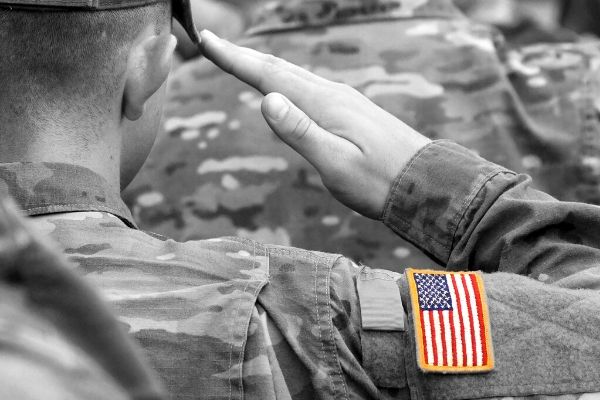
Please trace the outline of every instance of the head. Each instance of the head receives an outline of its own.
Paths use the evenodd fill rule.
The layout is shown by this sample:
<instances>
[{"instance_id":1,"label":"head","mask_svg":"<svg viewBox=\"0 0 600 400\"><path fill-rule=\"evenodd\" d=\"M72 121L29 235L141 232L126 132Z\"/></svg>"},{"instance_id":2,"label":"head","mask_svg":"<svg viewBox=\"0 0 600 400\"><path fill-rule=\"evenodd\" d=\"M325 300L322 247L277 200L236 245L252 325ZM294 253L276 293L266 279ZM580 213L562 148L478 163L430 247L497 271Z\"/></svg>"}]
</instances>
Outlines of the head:
<instances>
[{"instance_id":1,"label":"head","mask_svg":"<svg viewBox=\"0 0 600 400\"><path fill-rule=\"evenodd\" d=\"M155 4L131 8L106 11L47 11L0 8L0 84L0 143L2 158L0 162L21 161L50 161L78 163L90 167L95 161L99 164L111 163L113 173L120 171L122 187L133 177L145 159L154 141L161 115L165 82L169 73L172 55L176 42L171 33L171 5L167 0Z\"/></svg>"}]
</instances>

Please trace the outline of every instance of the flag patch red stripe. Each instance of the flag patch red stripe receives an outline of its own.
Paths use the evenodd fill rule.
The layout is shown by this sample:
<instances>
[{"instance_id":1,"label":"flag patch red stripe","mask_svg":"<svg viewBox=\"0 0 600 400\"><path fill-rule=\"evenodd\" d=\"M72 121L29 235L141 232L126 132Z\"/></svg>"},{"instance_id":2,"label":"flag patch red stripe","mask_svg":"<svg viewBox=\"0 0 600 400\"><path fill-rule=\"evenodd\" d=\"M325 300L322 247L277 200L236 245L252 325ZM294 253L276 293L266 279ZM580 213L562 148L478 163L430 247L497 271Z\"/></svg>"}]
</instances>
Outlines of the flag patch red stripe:
<instances>
[{"instance_id":1,"label":"flag patch red stripe","mask_svg":"<svg viewBox=\"0 0 600 400\"><path fill-rule=\"evenodd\" d=\"M485 365L487 362L487 336L485 330L485 323L483 317L483 312L481 298L481 293L477 284L475 277L471 275L471 279L475 288L476 288L475 293L476 299L478 306L478 312L479 324L481 331L480 335L484 341L482 344L482 365Z\"/></svg>"}]
</instances>

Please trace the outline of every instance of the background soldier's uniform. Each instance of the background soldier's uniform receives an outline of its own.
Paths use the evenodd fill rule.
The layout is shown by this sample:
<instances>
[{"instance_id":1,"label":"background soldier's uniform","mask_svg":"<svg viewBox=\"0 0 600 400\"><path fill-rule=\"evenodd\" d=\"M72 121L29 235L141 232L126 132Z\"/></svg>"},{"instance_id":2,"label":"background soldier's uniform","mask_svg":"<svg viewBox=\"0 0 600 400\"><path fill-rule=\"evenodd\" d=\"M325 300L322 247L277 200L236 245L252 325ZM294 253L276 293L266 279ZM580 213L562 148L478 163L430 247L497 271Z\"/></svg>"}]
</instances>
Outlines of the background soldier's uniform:
<instances>
[{"instance_id":1,"label":"background soldier's uniform","mask_svg":"<svg viewBox=\"0 0 600 400\"><path fill-rule=\"evenodd\" d=\"M391 228L412 241L450 270L478 269L498 273L485 275L497 368L489 374L422 374L415 364L413 320L403 275L361 268L343 256L261 244L247 239L226 238L180 243L136 230L127 208L99 175L75 165L17 163L0 165L0 173L9 191L40 228L59 241L80 271L105 294L177 399L201 398L256 399L295 398L315 399L388 397L450 399L515 395L552 395L600 390L600 338L598 334L600 273L598 269L600 210L594 206L562 203L529 188L527 179L476 157L457 145L439 141L423 149L395 181L382 220ZM394 306L369 312L355 286L362 279L374 279L380 285L398 284L402 298ZM391 332L365 329L364 320L405 318L407 329ZM405 316L401 301L409 312Z\"/></svg>"},{"instance_id":2,"label":"background soldier's uniform","mask_svg":"<svg viewBox=\"0 0 600 400\"><path fill-rule=\"evenodd\" d=\"M163 399L162 392L141 362L129 339L112 315L95 295L94 290L73 273L72 269L60 255L26 227L17 215L13 204L2 189L0 198L0 398L8 400L31 400L35 399L56 400L119 400L123 399L154 400Z\"/></svg>"},{"instance_id":3,"label":"background soldier's uniform","mask_svg":"<svg viewBox=\"0 0 600 400\"><path fill-rule=\"evenodd\" d=\"M506 54L496 31L465 19L448 0L372 1L339 0L335 1L283 1L265 6L242 44L286 59L325 77L351 85L428 137L453 139L489 159L517 171L533 173L539 186L564 199L596 200L597 184L579 162L579 147L596 151L587 145L591 137L600 136L593 100L597 93L592 67L598 60L598 44L529 48L520 53ZM259 111L262 95L228 76L206 60L198 60L182 66L171 78L163 130L145 167L123 195L142 228L182 240L207 238L217 235L235 235L272 243L346 254L356 260L397 270L399 265L424 267L436 265L412 246L401 241L381 225L358 215L331 198L313 167L283 143L269 130Z\"/></svg>"}]
</instances>

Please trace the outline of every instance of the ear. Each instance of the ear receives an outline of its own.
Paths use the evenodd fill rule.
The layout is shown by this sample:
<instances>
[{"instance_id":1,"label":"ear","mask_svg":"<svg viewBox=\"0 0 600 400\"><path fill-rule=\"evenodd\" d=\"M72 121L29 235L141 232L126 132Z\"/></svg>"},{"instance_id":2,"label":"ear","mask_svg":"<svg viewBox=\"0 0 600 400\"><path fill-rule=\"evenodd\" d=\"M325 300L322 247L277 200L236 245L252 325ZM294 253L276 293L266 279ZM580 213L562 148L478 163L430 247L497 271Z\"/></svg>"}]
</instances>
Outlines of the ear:
<instances>
[{"instance_id":1,"label":"ear","mask_svg":"<svg viewBox=\"0 0 600 400\"><path fill-rule=\"evenodd\" d=\"M123 94L123 115L129 120L134 121L140 118L143 114L145 105L148 99L160 88L167 78L170 71L173 54L177 41L173 35L169 34L160 34L162 35L148 37L133 47L128 58L126 82Z\"/></svg>"}]
</instances>

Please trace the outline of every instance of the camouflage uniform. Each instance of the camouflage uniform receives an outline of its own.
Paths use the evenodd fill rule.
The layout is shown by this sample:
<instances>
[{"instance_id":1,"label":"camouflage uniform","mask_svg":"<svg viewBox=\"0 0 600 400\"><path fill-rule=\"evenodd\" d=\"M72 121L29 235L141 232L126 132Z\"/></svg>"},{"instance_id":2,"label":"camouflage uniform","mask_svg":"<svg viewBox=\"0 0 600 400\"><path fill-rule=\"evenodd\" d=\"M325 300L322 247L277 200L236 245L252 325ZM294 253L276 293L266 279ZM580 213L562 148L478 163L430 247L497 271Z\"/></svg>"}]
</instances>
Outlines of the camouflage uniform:
<instances>
[{"instance_id":1,"label":"camouflage uniform","mask_svg":"<svg viewBox=\"0 0 600 400\"><path fill-rule=\"evenodd\" d=\"M515 135L515 141L522 142L521 149L524 166L540 187L562 200L588 202L600 205L600 128L599 124L600 94L600 41L594 40L587 42L528 46L516 51L508 51L505 56L508 76L514 92L516 111L526 127L525 135Z\"/></svg>"},{"instance_id":2,"label":"camouflage uniform","mask_svg":"<svg viewBox=\"0 0 600 400\"><path fill-rule=\"evenodd\" d=\"M600 391L600 345L598 308L600 283L598 236L600 213L596 207L557 202L546 194L530 189L528 178L482 160L457 145L442 141L427 146L415 156L392 186L382 221L449 269L483 269L486 284L497 367L489 374L422 374L415 364L413 320L404 275L361 267L343 256L259 243L244 238L221 238L183 243L139 231L116 190L94 172L71 164L17 163L0 165L0 175L9 191L39 229L59 241L79 272L103 292L177 399L226 398L270 399L409 398L451 399L502 396L552 395ZM381 285L398 287L402 297L382 299L392 306L375 310L357 286L363 280L375 281L374 294ZM409 327L393 331L366 328L364 320L384 314L404 319Z\"/></svg>"},{"instance_id":3,"label":"camouflage uniform","mask_svg":"<svg viewBox=\"0 0 600 400\"><path fill-rule=\"evenodd\" d=\"M467 20L447 0L370 2L342 0L334 1L284 1L266 6L241 44L287 59L327 78L349 84L428 137L452 139L509 168L534 175L537 186L565 199L596 200L597 186L593 176L581 179L586 173L579 159L579 147L590 149L582 140L585 129L587 140L598 134L592 96L597 92L592 68L598 61L597 44L526 48L522 53L508 53L494 30ZM315 169L275 137L263 120L259 110L262 95L201 59L185 65L172 76L163 130L147 163L124 196L141 227L180 240L200 239L221 235L235 235L270 243L343 253L358 261L397 270L399 264L426 267L436 265L412 246L399 240L384 227L345 208L327 194ZM577 189L572 184L575 179L582 183Z\"/></svg>"},{"instance_id":4,"label":"camouflage uniform","mask_svg":"<svg viewBox=\"0 0 600 400\"><path fill-rule=\"evenodd\" d=\"M4 191L0 191L0 398L14 400L46 399L51 400L118 400L122 399L157 400L163 398L162 391L143 365L130 340L91 288L75 275L62 257L32 232L17 215L13 203L9 201Z\"/></svg>"}]
</instances>

